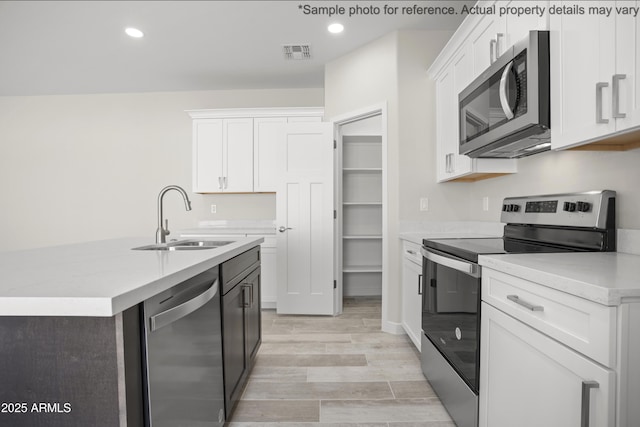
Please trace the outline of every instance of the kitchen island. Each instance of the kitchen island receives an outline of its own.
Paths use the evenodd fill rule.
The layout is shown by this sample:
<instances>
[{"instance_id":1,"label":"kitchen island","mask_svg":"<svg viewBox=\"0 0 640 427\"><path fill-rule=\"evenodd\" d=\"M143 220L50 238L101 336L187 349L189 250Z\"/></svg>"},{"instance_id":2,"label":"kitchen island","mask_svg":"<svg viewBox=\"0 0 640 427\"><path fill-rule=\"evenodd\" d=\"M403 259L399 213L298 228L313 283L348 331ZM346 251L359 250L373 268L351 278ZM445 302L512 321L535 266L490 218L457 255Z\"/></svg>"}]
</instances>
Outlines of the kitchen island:
<instances>
[{"instance_id":1,"label":"kitchen island","mask_svg":"<svg viewBox=\"0 0 640 427\"><path fill-rule=\"evenodd\" d=\"M0 425L23 426L143 426L145 421L145 349L143 344L142 311L141 306L144 301L248 251L262 243L262 238L243 238L217 248L179 251L131 250L152 242L143 238L127 238L4 253L0 259L0 385Z\"/></svg>"}]
</instances>

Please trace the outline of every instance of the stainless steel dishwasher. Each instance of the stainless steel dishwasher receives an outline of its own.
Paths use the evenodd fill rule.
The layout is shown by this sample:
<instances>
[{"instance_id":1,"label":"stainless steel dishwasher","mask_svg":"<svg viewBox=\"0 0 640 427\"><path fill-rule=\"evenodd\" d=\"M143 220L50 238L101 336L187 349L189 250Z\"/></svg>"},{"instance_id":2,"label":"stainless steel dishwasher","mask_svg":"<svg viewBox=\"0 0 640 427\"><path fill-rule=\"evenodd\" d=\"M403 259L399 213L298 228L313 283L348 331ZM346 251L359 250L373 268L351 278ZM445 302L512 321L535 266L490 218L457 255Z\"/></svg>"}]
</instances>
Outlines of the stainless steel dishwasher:
<instances>
[{"instance_id":1,"label":"stainless steel dishwasher","mask_svg":"<svg viewBox=\"0 0 640 427\"><path fill-rule=\"evenodd\" d=\"M215 267L173 287L143 303L144 331L143 337L146 354L146 398L145 407L146 424L151 427L207 426L222 426L225 420L221 325L219 268Z\"/></svg>"}]
</instances>

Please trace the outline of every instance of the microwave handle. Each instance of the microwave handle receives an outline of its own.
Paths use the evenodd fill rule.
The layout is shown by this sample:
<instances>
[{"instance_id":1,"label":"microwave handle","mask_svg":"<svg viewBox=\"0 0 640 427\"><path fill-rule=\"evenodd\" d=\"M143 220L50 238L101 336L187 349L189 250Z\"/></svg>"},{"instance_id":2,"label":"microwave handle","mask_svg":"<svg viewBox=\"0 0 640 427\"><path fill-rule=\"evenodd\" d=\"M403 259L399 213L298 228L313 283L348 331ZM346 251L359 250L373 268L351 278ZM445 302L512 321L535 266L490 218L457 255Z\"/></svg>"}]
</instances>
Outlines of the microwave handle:
<instances>
[{"instance_id":1,"label":"microwave handle","mask_svg":"<svg viewBox=\"0 0 640 427\"><path fill-rule=\"evenodd\" d=\"M509 120L513 119L514 115L507 96L506 89L507 82L508 76L513 66L513 60L505 67L500 80L499 93L501 105L505 115Z\"/></svg>"}]
</instances>

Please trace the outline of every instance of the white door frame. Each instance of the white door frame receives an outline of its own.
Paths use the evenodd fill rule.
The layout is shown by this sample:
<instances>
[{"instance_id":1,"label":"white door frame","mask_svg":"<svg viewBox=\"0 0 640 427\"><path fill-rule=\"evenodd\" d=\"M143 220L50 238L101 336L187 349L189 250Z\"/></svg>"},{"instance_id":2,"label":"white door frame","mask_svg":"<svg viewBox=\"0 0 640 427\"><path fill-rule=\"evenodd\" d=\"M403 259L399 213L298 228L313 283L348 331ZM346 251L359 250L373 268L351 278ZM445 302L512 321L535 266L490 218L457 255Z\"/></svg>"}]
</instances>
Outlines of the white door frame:
<instances>
[{"instance_id":1,"label":"white door frame","mask_svg":"<svg viewBox=\"0 0 640 427\"><path fill-rule=\"evenodd\" d=\"M388 117L386 101L333 117L328 121L333 124L335 141L339 140L341 136L341 126L378 115L381 115L382 159L382 258L382 319L383 331L387 318L387 304L389 264L388 248L386 243L388 242L387 183L387 121ZM342 234L342 220L339 227L335 227L334 239L335 249L335 269L334 276L337 281L334 306L336 315L342 313L343 309L342 251L340 241ZM336 198L334 205L338 208L342 193L341 185L342 179L335 179L336 189L334 193ZM335 172L341 171L341 150L336 150L335 163Z\"/></svg>"}]
</instances>

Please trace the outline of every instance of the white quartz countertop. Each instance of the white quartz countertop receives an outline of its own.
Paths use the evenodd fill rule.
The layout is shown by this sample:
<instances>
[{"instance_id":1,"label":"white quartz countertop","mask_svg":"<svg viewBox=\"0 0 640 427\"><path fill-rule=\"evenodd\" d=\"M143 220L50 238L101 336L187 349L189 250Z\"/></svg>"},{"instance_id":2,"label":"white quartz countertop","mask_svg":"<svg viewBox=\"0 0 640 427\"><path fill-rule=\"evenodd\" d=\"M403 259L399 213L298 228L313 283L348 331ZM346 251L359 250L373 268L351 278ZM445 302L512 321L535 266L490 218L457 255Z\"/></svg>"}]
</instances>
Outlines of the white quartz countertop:
<instances>
[{"instance_id":1,"label":"white quartz countertop","mask_svg":"<svg viewBox=\"0 0 640 427\"><path fill-rule=\"evenodd\" d=\"M84 316L107 317L117 314L187 279L219 264L263 242L264 238L254 237L239 238L222 247L203 250L165 251L139 251L131 248L152 244L152 240L148 238L126 238L2 253L0 257L0 316Z\"/></svg>"},{"instance_id":2,"label":"white quartz countertop","mask_svg":"<svg viewBox=\"0 0 640 427\"><path fill-rule=\"evenodd\" d=\"M518 277L602 304L610 306L615 306L625 302L640 302L640 256L631 254L616 252L595 253L510 254L502 255L489 255L479 256L479 265Z\"/></svg>"}]
</instances>

